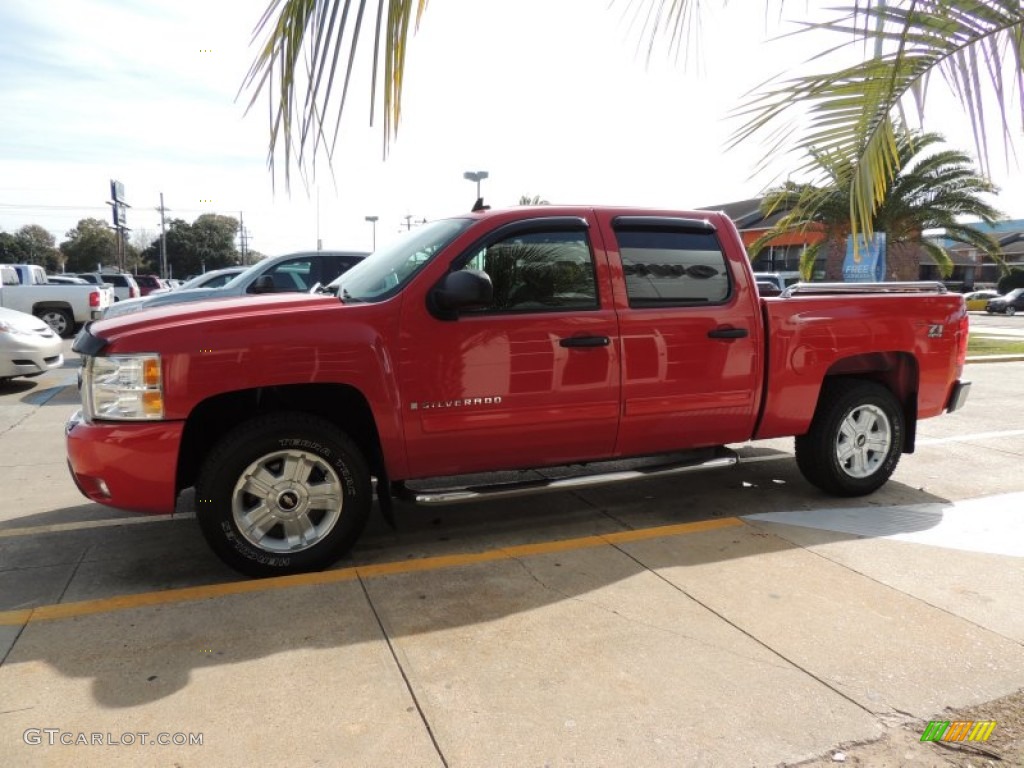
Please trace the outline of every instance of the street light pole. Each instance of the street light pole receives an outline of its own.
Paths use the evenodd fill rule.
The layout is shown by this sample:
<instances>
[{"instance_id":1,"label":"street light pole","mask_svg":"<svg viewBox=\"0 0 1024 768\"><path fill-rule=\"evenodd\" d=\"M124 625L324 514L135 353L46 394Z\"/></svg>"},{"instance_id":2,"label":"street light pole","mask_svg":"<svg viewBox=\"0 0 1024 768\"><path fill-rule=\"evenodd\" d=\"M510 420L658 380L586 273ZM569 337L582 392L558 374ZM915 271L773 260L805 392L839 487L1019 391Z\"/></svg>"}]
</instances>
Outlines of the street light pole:
<instances>
[{"instance_id":1,"label":"street light pole","mask_svg":"<svg viewBox=\"0 0 1024 768\"><path fill-rule=\"evenodd\" d=\"M476 183L476 188L477 198L481 199L481 181L489 177L489 173L486 171L468 171L463 174L464 179L472 181Z\"/></svg>"},{"instance_id":2,"label":"street light pole","mask_svg":"<svg viewBox=\"0 0 1024 768\"><path fill-rule=\"evenodd\" d=\"M375 215L370 216L365 216L365 220L371 223L372 227L372 250L375 251L376 249L376 222L378 221L379 217Z\"/></svg>"}]
</instances>

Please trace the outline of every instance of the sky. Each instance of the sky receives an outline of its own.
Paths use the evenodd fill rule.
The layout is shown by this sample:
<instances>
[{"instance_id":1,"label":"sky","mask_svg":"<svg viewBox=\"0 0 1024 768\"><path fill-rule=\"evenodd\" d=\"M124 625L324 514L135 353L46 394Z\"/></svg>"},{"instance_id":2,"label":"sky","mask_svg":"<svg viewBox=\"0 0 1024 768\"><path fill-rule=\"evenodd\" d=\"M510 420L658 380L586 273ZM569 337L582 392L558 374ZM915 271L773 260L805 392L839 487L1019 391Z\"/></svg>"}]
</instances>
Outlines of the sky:
<instances>
[{"instance_id":1,"label":"sky","mask_svg":"<svg viewBox=\"0 0 1024 768\"><path fill-rule=\"evenodd\" d=\"M318 158L314 179L293 178L290 191L267 170L268 122L265 101L246 114L250 92L238 92L256 52L252 34L268 0L3 0L0 17L0 232L38 223L60 240L84 216L109 220L109 180L122 181L129 205L128 227L154 238L159 232L161 191L169 220L214 213L243 217L250 247L266 255L322 248L368 250L396 236L410 222L467 212L475 199L475 184L462 178L465 171L488 171L481 189L488 205L514 206L523 194L555 203L629 205L689 209L751 198L786 176L787 162L777 157L764 172L752 175L766 151L756 141L730 150L726 140L739 123L728 115L758 83L795 67L825 46L811 34L770 41L793 28L786 14L805 18L812 3L786 2L782 19L764 12L765 4L729 3L724 10L703 2L699 48L675 59L663 47L648 58L625 14L626 0L521 0L499 3L470 0L431 0L408 52L401 124L384 158L382 122L369 126L369 57L359 59L333 164ZM1014 218L1024 218L1024 174L997 149L992 156L993 180L1004 190L993 203ZM955 148L974 151L969 126L948 100L930 108L923 128L943 132Z\"/></svg>"}]
</instances>

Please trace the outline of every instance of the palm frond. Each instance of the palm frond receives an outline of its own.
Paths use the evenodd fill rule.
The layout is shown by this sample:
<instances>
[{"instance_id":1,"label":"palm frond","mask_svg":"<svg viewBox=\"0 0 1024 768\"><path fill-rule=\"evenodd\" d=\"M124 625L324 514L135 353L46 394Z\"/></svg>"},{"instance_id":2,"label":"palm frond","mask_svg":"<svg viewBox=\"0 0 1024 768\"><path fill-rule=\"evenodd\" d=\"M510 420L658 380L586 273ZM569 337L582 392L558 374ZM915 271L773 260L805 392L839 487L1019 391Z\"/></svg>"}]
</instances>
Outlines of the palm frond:
<instances>
[{"instance_id":1,"label":"palm frond","mask_svg":"<svg viewBox=\"0 0 1024 768\"><path fill-rule=\"evenodd\" d=\"M384 116L384 153L396 132L401 112L401 97L408 40L414 20L417 27L428 0L377 0L376 15L367 13L368 0L272 0L253 31L254 43L262 37L258 52L238 92L250 92L247 112L264 96L269 106L270 138L267 163L275 180L278 161L282 163L286 187L290 185L293 160L300 170L313 165L317 153L322 150L330 165L339 135L360 41L370 31L373 37L370 107L370 125L374 122L378 86L383 88ZM333 128L324 120L327 115L334 117ZM306 97L298 99L304 88Z\"/></svg>"},{"instance_id":2,"label":"palm frond","mask_svg":"<svg viewBox=\"0 0 1024 768\"><path fill-rule=\"evenodd\" d=\"M941 276L947 278L952 274L954 267L954 263L948 252L938 244L924 239L919 245L929 256L939 269Z\"/></svg>"},{"instance_id":3,"label":"palm frond","mask_svg":"<svg viewBox=\"0 0 1024 768\"><path fill-rule=\"evenodd\" d=\"M766 159L786 147L785 131L793 130L797 137L792 149L826 151L846 158L857 171L850 181L851 216L855 231L872 232L873 214L882 201L885 189L900 166L895 127L900 118L904 101L912 97L922 100L929 74L939 71L953 88L972 120L980 158L989 156L982 104L991 96L1000 107L1005 137L1009 136L1007 108L1014 96L1022 102L1020 120L1024 124L1024 10L1019 0L916 0L886 5L859 4L847 9L839 20L806 26L808 31L826 31L864 40L865 35L881 40L888 52L836 72L794 78L763 88L734 113L746 121L731 136L731 146L767 133ZM803 128L786 121L794 101L806 105L809 111ZM813 161L808 161L801 170L813 170Z\"/></svg>"}]
</instances>

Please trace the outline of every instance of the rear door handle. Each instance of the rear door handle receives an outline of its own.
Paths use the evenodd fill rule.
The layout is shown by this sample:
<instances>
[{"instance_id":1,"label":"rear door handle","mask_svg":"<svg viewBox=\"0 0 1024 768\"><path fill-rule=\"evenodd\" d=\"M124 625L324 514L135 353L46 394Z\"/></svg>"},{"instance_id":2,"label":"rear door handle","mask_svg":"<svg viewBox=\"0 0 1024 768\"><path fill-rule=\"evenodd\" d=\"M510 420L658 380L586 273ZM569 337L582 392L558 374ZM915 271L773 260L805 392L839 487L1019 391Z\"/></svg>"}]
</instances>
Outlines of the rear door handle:
<instances>
[{"instance_id":1,"label":"rear door handle","mask_svg":"<svg viewBox=\"0 0 1024 768\"><path fill-rule=\"evenodd\" d=\"M719 339L731 339L744 338L748 336L748 330L744 328L717 328L707 332L707 336L710 338Z\"/></svg>"},{"instance_id":2,"label":"rear door handle","mask_svg":"<svg viewBox=\"0 0 1024 768\"><path fill-rule=\"evenodd\" d=\"M559 341L561 347L572 348L604 347L609 345L610 341L609 337L603 336L575 336L571 337L563 338Z\"/></svg>"}]
</instances>

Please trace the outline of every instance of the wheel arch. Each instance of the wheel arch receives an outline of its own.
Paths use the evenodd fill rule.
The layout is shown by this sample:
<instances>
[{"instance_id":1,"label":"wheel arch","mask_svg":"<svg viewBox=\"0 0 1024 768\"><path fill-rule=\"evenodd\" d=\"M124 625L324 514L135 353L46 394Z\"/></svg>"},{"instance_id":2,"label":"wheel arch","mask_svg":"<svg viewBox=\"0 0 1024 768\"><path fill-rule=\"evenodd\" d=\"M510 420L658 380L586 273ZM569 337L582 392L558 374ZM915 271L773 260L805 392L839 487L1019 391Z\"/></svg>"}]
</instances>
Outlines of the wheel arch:
<instances>
[{"instance_id":1,"label":"wheel arch","mask_svg":"<svg viewBox=\"0 0 1024 768\"><path fill-rule=\"evenodd\" d=\"M176 477L176 491L192 486L207 455L219 439L231 429L257 416L283 411L302 412L321 418L342 430L355 442L363 454L372 474L380 477L386 475L379 434L369 403L361 392L353 387L341 384L298 384L240 390L218 394L199 403L189 414L182 434Z\"/></svg>"},{"instance_id":2,"label":"wheel arch","mask_svg":"<svg viewBox=\"0 0 1024 768\"><path fill-rule=\"evenodd\" d=\"M74 319L74 313L72 305L69 302L57 300L42 300L33 303L32 310L32 314L48 310L63 310L71 314Z\"/></svg>"},{"instance_id":3,"label":"wheel arch","mask_svg":"<svg viewBox=\"0 0 1024 768\"><path fill-rule=\"evenodd\" d=\"M909 454L915 451L920 373L918 361L912 354L905 352L875 352L848 357L834 362L827 370L819 394L819 400L829 381L840 377L873 381L887 388L897 398L903 411L905 424L903 453Z\"/></svg>"}]
</instances>

